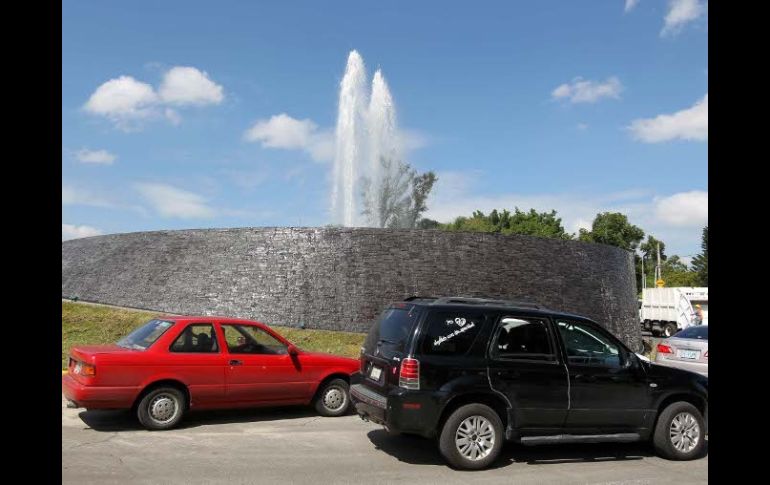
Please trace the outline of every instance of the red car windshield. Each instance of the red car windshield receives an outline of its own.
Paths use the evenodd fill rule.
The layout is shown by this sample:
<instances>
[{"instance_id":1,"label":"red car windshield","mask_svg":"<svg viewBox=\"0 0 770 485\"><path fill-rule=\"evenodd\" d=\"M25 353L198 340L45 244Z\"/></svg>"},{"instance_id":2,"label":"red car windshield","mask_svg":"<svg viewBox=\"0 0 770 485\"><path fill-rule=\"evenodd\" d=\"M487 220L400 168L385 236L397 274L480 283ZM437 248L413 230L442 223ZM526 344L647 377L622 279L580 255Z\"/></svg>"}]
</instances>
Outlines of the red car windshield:
<instances>
[{"instance_id":1,"label":"red car windshield","mask_svg":"<svg viewBox=\"0 0 770 485\"><path fill-rule=\"evenodd\" d=\"M117 342L118 346L131 349L141 350L145 350L151 346L160 336L173 326L174 322L162 320L153 319L141 327L137 328L128 335Z\"/></svg>"}]
</instances>

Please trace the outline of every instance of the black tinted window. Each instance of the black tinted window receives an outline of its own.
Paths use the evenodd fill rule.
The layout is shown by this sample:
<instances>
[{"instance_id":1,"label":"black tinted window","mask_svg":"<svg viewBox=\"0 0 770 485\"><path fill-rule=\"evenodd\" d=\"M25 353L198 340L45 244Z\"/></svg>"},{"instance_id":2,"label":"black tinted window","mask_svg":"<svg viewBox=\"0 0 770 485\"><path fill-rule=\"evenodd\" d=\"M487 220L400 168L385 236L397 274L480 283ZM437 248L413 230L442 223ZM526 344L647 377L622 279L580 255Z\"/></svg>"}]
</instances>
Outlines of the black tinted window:
<instances>
[{"instance_id":1,"label":"black tinted window","mask_svg":"<svg viewBox=\"0 0 770 485\"><path fill-rule=\"evenodd\" d=\"M494 357L503 358L513 358L550 361L554 361L555 357L549 336L546 322L540 319L519 317L504 317L500 323L492 349Z\"/></svg>"},{"instance_id":2,"label":"black tinted window","mask_svg":"<svg viewBox=\"0 0 770 485\"><path fill-rule=\"evenodd\" d=\"M681 331L674 335L674 337L679 338L683 338L704 340L708 340L708 326L695 326L689 327Z\"/></svg>"},{"instance_id":3,"label":"black tinted window","mask_svg":"<svg viewBox=\"0 0 770 485\"><path fill-rule=\"evenodd\" d=\"M612 340L597 329L589 325L579 322L558 321L558 328L566 348L569 364L594 365L615 368L621 367L620 348Z\"/></svg>"},{"instance_id":4,"label":"black tinted window","mask_svg":"<svg viewBox=\"0 0 770 485\"><path fill-rule=\"evenodd\" d=\"M463 355L469 350L480 330L484 317L482 313L466 311L437 311L430 314L427 319L425 326L425 333L421 347L424 354L442 354Z\"/></svg>"},{"instance_id":5,"label":"black tinted window","mask_svg":"<svg viewBox=\"0 0 770 485\"><path fill-rule=\"evenodd\" d=\"M405 345L413 331L419 313L416 307L412 306L406 306L403 308L389 308L384 311L377 322L373 325L368 334L364 344L365 351L370 354L373 353L378 344L382 345L393 351L400 352L404 350Z\"/></svg>"}]
</instances>

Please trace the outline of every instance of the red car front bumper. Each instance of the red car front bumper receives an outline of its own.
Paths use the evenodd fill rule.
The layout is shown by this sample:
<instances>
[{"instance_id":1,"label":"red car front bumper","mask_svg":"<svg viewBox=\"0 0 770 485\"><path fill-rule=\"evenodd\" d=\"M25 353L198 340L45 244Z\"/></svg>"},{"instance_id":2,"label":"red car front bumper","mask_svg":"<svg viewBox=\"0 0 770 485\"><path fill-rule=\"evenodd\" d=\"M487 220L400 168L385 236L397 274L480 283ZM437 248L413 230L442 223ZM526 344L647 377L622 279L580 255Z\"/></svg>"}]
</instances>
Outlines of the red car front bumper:
<instances>
[{"instance_id":1,"label":"red car front bumper","mask_svg":"<svg viewBox=\"0 0 770 485\"><path fill-rule=\"evenodd\" d=\"M140 389L133 387L115 387L93 386L81 384L70 375L67 374L62 376L62 390L66 399L74 403L75 407L82 407L90 409L119 409L131 407Z\"/></svg>"}]
</instances>

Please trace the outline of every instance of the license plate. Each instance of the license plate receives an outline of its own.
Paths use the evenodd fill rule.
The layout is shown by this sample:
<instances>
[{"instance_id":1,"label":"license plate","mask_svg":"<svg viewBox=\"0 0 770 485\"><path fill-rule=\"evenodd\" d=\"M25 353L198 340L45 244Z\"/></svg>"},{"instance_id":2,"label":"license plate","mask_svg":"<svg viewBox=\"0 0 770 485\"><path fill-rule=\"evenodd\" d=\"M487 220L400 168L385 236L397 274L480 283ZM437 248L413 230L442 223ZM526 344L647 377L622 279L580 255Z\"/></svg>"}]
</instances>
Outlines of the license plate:
<instances>
[{"instance_id":1,"label":"license plate","mask_svg":"<svg viewBox=\"0 0 770 485\"><path fill-rule=\"evenodd\" d=\"M370 378L374 380L379 381L381 375L382 369L376 366L373 366L370 371Z\"/></svg>"},{"instance_id":2,"label":"license plate","mask_svg":"<svg viewBox=\"0 0 770 485\"><path fill-rule=\"evenodd\" d=\"M679 350L679 357L685 359L692 359L694 360L698 358L698 353L700 352L693 350Z\"/></svg>"}]
</instances>

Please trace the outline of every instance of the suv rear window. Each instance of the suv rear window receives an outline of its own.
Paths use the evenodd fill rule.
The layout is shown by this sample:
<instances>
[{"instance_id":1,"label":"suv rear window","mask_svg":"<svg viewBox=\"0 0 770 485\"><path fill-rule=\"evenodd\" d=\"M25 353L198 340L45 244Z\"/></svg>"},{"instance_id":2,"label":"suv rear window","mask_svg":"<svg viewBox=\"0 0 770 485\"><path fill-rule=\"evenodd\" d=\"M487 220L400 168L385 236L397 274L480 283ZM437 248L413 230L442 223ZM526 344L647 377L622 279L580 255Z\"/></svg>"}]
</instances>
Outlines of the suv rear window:
<instances>
[{"instance_id":1,"label":"suv rear window","mask_svg":"<svg viewBox=\"0 0 770 485\"><path fill-rule=\"evenodd\" d=\"M364 351L371 355L379 343L386 347L390 350L396 352L403 352L406 344L414 329L419 313L415 306L409 306L407 307L392 307L385 310L381 315L377 322L371 328L364 342Z\"/></svg>"},{"instance_id":2,"label":"suv rear window","mask_svg":"<svg viewBox=\"0 0 770 485\"><path fill-rule=\"evenodd\" d=\"M470 348L478 335L484 320L484 313L461 310L457 311L437 311L430 314L427 319L421 350L423 354L444 355L464 355Z\"/></svg>"}]
</instances>

